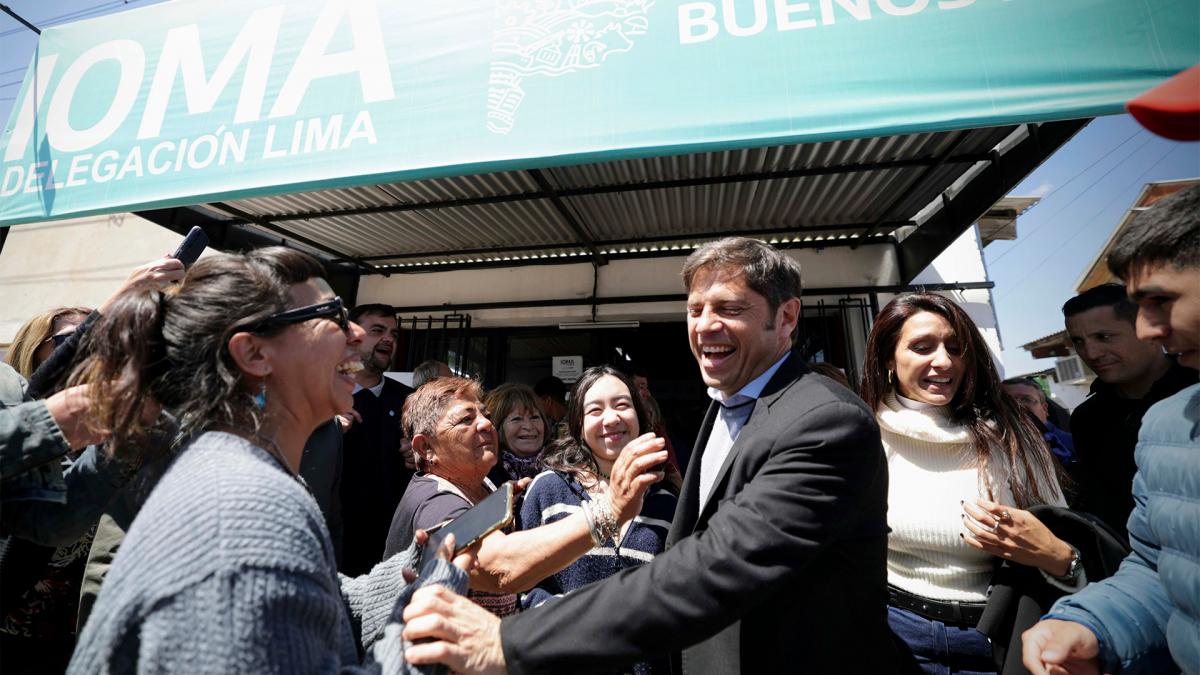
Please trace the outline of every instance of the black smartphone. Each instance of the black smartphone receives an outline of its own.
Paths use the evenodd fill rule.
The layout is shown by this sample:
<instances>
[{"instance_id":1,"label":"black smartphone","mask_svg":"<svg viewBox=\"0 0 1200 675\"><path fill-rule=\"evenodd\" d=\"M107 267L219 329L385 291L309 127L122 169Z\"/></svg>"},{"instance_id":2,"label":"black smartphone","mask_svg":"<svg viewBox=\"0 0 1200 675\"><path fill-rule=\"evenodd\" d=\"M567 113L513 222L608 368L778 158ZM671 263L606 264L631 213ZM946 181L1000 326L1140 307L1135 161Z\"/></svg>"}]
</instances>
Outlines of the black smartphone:
<instances>
[{"instance_id":1,"label":"black smartphone","mask_svg":"<svg viewBox=\"0 0 1200 675\"><path fill-rule=\"evenodd\" d=\"M506 482L484 500L456 518L429 531L430 535L421 553L417 577L423 577L431 570L436 559L436 551L448 534L454 533L455 543L455 554L460 553L491 533L509 525L513 521L514 498L513 483Z\"/></svg>"},{"instance_id":2,"label":"black smartphone","mask_svg":"<svg viewBox=\"0 0 1200 675\"><path fill-rule=\"evenodd\" d=\"M198 226L194 226L189 232L180 245L171 256L172 257L181 261L186 269L193 264L208 245L209 240L203 229Z\"/></svg>"}]
</instances>

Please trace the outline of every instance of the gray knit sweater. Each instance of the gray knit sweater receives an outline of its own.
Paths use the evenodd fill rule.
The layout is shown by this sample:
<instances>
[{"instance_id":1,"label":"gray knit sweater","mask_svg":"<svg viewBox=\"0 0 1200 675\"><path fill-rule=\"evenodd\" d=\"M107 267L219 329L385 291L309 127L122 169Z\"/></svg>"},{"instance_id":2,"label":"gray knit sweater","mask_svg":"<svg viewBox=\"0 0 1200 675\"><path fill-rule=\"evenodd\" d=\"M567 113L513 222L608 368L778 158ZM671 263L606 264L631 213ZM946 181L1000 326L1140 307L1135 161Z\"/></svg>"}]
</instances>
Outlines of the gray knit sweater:
<instances>
[{"instance_id":1,"label":"gray knit sweater","mask_svg":"<svg viewBox=\"0 0 1200 675\"><path fill-rule=\"evenodd\" d=\"M233 673L404 672L399 626L401 608L416 586L406 589L400 570L412 564L412 548L379 564L367 575L353 579L337 575L332 547L321 512L304 487L264 450L235 435L210 431L187 446L148 499L128 533L80 637L69 668L70 673L116 672ZM461 593L466 590L466 574L444 562L425 583L443 583ZM366 664L359 669L359 644L369 646Z\"/></svg>"}]
</instances>

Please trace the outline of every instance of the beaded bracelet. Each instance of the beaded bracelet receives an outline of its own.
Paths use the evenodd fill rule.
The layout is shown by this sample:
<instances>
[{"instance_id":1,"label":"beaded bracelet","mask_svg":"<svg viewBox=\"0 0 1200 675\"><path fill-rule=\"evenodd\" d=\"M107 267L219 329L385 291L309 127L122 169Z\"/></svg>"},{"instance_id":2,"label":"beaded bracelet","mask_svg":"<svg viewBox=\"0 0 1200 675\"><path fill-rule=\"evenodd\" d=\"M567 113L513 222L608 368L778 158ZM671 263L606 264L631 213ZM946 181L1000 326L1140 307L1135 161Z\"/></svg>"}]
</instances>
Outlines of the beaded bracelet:
<instances>
[{"instance_id":1,"label":"beaded bracelet","mask_svg":"<svg viewBox=\"0 0 1200 675\"><path fill-rule=\"evenodd\" d=\"M593 532L594 538L598 537L602 542L611 539L615 544L619 544L620 532L620 527L613 512L610 497L606 494L593 500L592 509L595 525Z\"/></svg>"},{"instance_id":2,"label":"beaded bracelet","mask_svg":"<svg viewBox=\"0 0 1200 675\"><path fill-rule=\"evenodd\" d=\"M591 506L589 501L586 500L581 502L581 508L588 526L591 538L593 542L594 546L598 547L602 545L596 524L595 517L592 511Z\"/></svg>"}]
</instances>

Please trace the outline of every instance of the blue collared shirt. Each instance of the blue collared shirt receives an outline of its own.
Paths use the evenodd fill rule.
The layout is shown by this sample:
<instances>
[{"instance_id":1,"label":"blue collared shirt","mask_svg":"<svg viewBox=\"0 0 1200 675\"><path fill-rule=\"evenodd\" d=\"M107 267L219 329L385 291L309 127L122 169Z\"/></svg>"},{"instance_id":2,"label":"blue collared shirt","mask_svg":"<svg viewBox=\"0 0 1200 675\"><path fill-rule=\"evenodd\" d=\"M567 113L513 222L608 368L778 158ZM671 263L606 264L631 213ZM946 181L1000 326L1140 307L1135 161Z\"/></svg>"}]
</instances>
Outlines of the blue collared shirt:
<instances>
[{"instance_id":1,"label":"blue collared shirt","mask_svg":"<svg viewBox=\"0 0 1200 675\"><path fill-rule=\"evenodd\" d=\"M760 375L752 380L731 396L727 396L717 388L709 387L707 391L709 396L717 402L728 405L736 404L735 399L739 402L747 399L756 399L760 397L767 384L791 353L790 351L779 358L776 362Z\"/></svg>"}]
</instances>

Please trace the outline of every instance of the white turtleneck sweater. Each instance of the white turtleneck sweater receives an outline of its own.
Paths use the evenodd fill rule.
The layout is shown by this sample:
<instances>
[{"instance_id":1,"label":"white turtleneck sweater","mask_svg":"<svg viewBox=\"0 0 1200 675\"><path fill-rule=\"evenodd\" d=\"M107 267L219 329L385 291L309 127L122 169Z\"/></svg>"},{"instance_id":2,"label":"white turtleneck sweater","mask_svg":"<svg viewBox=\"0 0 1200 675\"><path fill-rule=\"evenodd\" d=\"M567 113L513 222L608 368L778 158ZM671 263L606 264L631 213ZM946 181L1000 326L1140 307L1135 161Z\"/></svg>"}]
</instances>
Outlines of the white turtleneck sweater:
<instances>
[{"instance_id":1,"label":"white turtleneck sweater","mask_svg":"<svg viewBox=\"0 0 1200 675\"><path fill-rule=\"evenodd\" d=\"M876 412L889 469L889 498L888 583L910 593L941 601L985 602L995 557L968 545L959 535L969 532L963 524L961 501L974 502L982 496L1007 505L1014 503L1006 476L981 475L974 444L968 428L950 420L948 409L903 399L890 392ZM1065 506L1060 493L1054 502Z\"/></svg>"}]
</instances>

